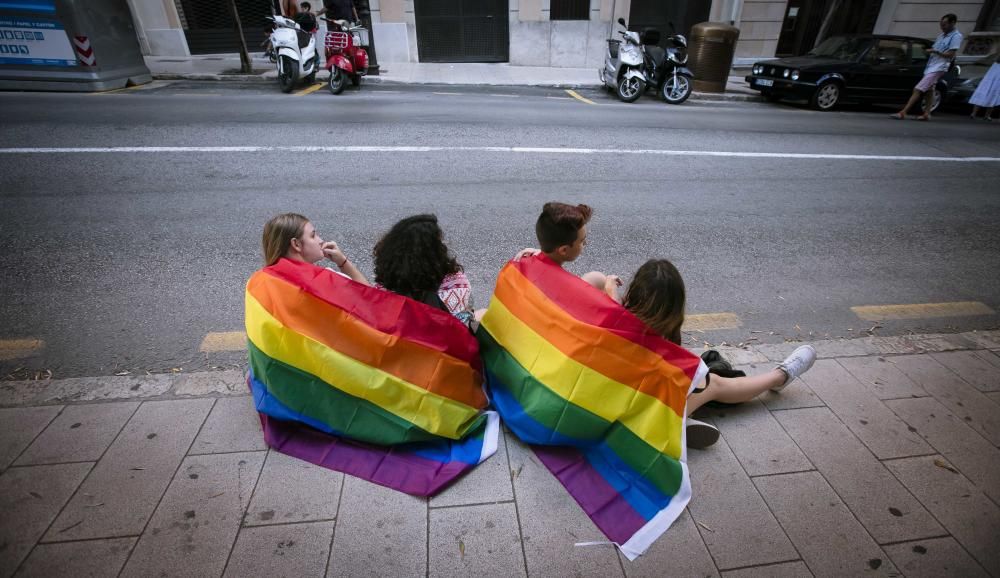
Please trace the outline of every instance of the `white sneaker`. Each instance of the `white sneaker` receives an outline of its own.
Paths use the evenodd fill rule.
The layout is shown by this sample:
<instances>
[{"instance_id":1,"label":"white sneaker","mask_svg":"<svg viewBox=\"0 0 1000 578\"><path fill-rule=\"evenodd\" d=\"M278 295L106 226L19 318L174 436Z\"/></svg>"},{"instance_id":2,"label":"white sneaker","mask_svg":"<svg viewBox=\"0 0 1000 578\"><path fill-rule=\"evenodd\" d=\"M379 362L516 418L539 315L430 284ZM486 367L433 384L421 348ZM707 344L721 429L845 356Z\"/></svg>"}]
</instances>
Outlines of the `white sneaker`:
<instances>
[{"instance_id":1,"label":"white sneaker","mask_svg":"<svg viewBox=\"0 0 1000 578\"><path fill-rule=\"evenodd\" d=\"M695 449L703 449L716 443L720 436L719 430L713 425L702 421L687 417L685 421L686 435L686 443L687 447Z\"/></svg>"},{"instance_id":2,"label":"white sneaker","mask_svg":"<svg viewBox=\"0 0 1000 578\"><path fill-rule=\"evenodd\" d=\"M810 345L804 345L797 348L782 362L776 367L787 375L786 380L781 385L771 388L771 391L778 392L785 388L787 385L811 368L816 359L816 350Z\"/></svg>"}]
</instances>

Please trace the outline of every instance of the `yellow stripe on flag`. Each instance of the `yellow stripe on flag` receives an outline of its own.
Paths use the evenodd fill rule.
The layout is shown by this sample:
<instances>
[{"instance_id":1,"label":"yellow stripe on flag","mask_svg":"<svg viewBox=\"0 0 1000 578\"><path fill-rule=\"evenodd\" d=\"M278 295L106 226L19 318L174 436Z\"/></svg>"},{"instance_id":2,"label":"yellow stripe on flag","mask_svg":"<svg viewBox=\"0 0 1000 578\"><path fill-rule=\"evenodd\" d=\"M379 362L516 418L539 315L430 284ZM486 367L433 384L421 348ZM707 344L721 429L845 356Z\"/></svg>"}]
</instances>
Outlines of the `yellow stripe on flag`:
<instances>
[{"instance_id":1,"label":"yellow stripe on flag","mask_svg":"<svg viewBox=\"0 0 1000 578\"><path fill-rule=\"evenodd\" d=\"M684 448L680 448L682 420L671 408L658 400L633 388L610 379L567 356L536 333L511 313L499 299L493 299L481 323L516 361L543 384L566 400L608 421L618 421L647 443L662 453L679 459Z\"/></svg>"},{"instance_id":2,"label":"yellow stripe on flag","mask_svg":"<svg viewBox=\"0 0 1000 578\"><path fill-rule=\"evenodd\" d=\"M478 410L449 398L442 397L340 353L320 343L286 328L276 319L248 292L245 297L247 336L256 347L268 356L315 376L341 391L375 404L387 411L414 424L430 433L451 439L461 439L478 415Z\"/></svg>"}]
</instances>

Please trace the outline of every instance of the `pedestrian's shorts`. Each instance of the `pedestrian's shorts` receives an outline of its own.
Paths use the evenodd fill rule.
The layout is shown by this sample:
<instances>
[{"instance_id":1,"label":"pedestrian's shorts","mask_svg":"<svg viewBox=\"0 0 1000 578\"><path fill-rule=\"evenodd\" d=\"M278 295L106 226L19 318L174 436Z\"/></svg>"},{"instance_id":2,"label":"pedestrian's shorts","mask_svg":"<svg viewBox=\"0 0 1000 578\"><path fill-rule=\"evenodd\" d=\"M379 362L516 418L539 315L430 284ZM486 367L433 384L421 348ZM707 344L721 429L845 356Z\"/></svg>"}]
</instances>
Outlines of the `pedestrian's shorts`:
<instances>
[{"instance_id":1,"label":"pedestrian's shorts","mask_svg":"<svg viewBox=\"0 0 1000 578\"><path fill-rule=\"evenodd\" d=\"M947 71L939 71L937 72L932 72L925 74L919 83L915 86L915 90L925 93L934 88L937 83L944 75Z\"/></svg>"}]
</instances>

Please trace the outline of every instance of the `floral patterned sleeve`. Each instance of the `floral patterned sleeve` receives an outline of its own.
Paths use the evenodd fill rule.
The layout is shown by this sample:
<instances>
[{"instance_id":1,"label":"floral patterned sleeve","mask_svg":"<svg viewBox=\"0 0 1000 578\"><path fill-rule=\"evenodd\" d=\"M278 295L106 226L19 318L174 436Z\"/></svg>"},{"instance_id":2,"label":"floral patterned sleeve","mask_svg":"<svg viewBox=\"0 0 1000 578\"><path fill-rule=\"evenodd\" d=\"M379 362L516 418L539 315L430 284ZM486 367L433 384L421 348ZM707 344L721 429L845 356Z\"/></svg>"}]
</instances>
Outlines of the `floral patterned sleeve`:
<instances>
[{"instance_id":1,"label":"floral patterned sleeve","mask_svg":"<svg viewBox=\"0 0 1000 578\"><path fill-rule=\"evenodd\" d=\"M438 295L450 313L471 329L474 318L474 306L470 283L463 271L449 275L445 278L439 288Z\"/></svg>"}]
</instances>

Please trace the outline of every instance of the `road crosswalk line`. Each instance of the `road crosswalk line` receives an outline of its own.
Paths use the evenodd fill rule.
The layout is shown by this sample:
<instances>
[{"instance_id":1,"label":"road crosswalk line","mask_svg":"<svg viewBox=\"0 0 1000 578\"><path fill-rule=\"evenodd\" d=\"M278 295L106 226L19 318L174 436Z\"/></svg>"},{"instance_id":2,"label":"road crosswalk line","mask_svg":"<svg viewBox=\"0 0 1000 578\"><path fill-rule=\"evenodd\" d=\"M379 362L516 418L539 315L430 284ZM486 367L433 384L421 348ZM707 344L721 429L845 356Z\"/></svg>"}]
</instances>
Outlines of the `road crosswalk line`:
<instances>
[{"instance_id":1,"label":"road crosswalk line","mask_svg":"<svg viewBox=\"0 0 1000 578\"><path fill-rule=\"evenodd\" d=\"M850 307L852 311L862 320L874 321L912 319L988 315L996 313L993 309L983 303L974 301L960 302L929 303L917 304L874 305Z\"/></svg>"},{"instance_id":2,"label":"road crosswalk line","mask_svg":"<svg viewBox=\"0 0 1000 578\"><path fill-rule=\"evenodd\" d=\"M199 349L204 352L242 351L246 349L246 334L242 331L234 331L232 332L209 332L204 338Z\"/></svg>"}]
</instances>

